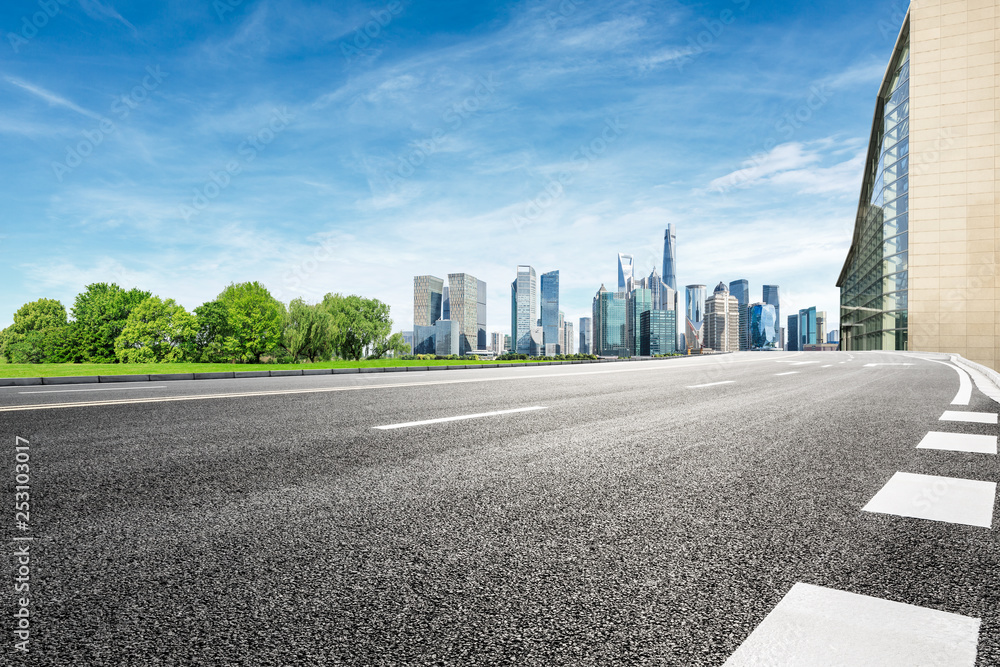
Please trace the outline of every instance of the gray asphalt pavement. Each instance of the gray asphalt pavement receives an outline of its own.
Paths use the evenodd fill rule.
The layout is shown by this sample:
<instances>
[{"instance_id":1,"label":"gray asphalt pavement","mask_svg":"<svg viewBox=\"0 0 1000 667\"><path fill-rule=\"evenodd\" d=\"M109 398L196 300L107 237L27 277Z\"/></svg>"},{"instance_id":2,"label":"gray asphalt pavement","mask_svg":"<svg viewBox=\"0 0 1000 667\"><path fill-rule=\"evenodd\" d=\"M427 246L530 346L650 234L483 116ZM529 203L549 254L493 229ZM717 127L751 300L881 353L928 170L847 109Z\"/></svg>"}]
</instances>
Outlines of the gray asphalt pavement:
<instances>
[{"instance_id":1,"label":"gray asphalt pavement","mask_svg":"<svg viewBox=\"0 0 1000 667\"><path fill-rule=\"evenodd\" d=\"M722 665L799 582L980 619L975 666L1000 665L1000 548L994 528L861 511L897 472L1000 482L997 456L915 448L929 431L997 435L997 425L940 422L944 410L998 413L1000 406L973 388L969 405L951 406L960 386L956 370L923 358L889 353L743 353L716 357L621 364L136 384L102 392L77 386L0 388L0 427L5 495L0 519L8 555L30 543L30 653L3 646L0 663L33 665ZM15 437L30 441L31 509L29 531L15 529ZM544 409L381 430L380 426L531 407ZM2 635L12 644L16 620L6 613ZM17 608L12 583L4 583L6 609ZM9 556L3 581L13 583L18 563Z\"/></svg>"}]
</instances>

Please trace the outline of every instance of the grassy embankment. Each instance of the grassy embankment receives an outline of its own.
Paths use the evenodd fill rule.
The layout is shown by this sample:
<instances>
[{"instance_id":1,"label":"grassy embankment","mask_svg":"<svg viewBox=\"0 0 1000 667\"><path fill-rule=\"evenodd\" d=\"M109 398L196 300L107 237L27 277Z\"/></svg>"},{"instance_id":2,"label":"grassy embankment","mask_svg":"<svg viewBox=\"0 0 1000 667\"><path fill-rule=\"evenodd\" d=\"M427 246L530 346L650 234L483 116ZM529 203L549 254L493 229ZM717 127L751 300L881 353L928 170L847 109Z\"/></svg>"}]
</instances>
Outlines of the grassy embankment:
<instances>
[{"instance_id":1,"label":"grassy embankment","mask_svg":"<svg viewBox=\"0 0 1000 667\"><path fill-rule=\"evenodd\" d=\"M245 371L264 370L345 368L364 367L461 365L504 363L526 363L515 361L500 362L468 360L404 360L380 359L378 360L344 361L340 360L315 363L277 364L188 363L123 364L119 363L41 364L14 364L0 363L0 378L120 375L133 375Z\"/></svg>"}]
</instances>

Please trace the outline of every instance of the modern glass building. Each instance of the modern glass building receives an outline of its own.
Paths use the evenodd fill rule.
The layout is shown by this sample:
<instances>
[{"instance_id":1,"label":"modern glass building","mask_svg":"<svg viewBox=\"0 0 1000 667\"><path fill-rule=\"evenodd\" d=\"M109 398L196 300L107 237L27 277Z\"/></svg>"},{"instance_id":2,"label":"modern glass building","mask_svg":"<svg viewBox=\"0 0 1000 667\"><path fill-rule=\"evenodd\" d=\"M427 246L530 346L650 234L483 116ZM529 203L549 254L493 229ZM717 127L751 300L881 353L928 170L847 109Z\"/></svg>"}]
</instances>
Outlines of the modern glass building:
<instances>
[{"instance_id":1,"label":"modern glass building","mask_svg":"<svg viewBox=\"0 0 1000 667\"><path fill-rule=\"evenodd\" d=\"M468 273L454 273L449 275L449 293L451 321L457 322L459 327L459 350L457 354L464 355L471 353L476 350L485 350L485 321L482 325L482 347L479 347L480 337L480 309L485 319L485 303L480 304L479 287L483 286L482 290L485 296L485 282L481 281Z\"/></svg>"},{"instance_id":2,"label":"modern glass building","mask_svg":"<svg viewBox=\"0 0 1000 667\"><path fill-rule=\"evenodd\" d=\"M477 345L476 349L482 351L486 350L488 346L487 335L487 285L483 280L477 280Z\"/></svg>"},{"instance_id":3,"label":"modern glass building","mask_svg":"<svg viewBox=\"0 0 1000 667\"><path fill-rule=\"evenodd\" d=\"M579 354L593 354L592 337L592 318L588 317L581 317L579 320Z\"/></svg>"},{"instance_id":4,"label":"modern glass building","mask_svg":"<svg viewBox=\"0 0 1000 667\"><path fill-rule=\"evenodd\" d=\"M788 315L787 322L788 322L787 337L787 344L786 349L789 351L798 351L799 349L798 328L799 316L798 314Z\"/></svg>"},{"instance_id":5,"label":"modern glass building","mask_svg":"<svg viewBox=\"0 0 1000 667\"><path fill-rule=\"evenodd\" d=\"M451 319L450 312L449 285L444 285L443 288L442 311L441 319Z\"/></svg>"},{"instance_id":6,"label":"modern glass building","mask_svg":"<svg viewBox=\"0 0 1000 667\"><path fill-rule=\"evenodd\" d=\"M413 354L436 354L436 343L435 339L436 329L436 321L434 325L427 326L415 325L413 333L413 346L412 348Z\"/></svg>"},{"instance_id":7,"label":"modern glass building","mask_svg":"<svg viewBox=\"0 0 1000 667\"><path fill-rule=\"evenodd\" d=\"M594 353L600 356L608 356L621 357L628 356L626 340L626 301L622 292L610 292L602 285L593 301L593 321Z\"/></svg>"},{"instance_id":8,"label":"modern glass building","mask_svg":"<svg viewBox=\"0 0 1000 667\"><path fill-rule=\"evenodd\" d=\"M641 344L640 333L641 314L653 308L652 293L649 288L636 288L629 293L626 304L626 345L630 356L639 355Z\"/></svg>"},{"instance_id":9,"label":"modern glass building","mask_svg":"<svg viewBox=\"0 0 1000 667\"><path fill-rule=\"evenodd\" d=\"M639 355L644 356L651 356L676 353L676 311L653 309L641 312L640 323L640 342Z\"/></svg>"},{"instance_id":10,"label":"modern glass building","mask_svg":"<svg viewBox=\"0 0 1000 667\"><path fill-rule=\"evenodd\" d=\"M413 321L415 326L431 326L442 317L442 309L444 280L431 275L414 276L414 292Z\"/></svg>"},{"instance_id":11,"label":"modern glass building","mask_svg":"<svg viewBox=\"0 0 1000 667\"><path fill-rule=\"evenodd\" d=\"M461 331L459 321L441 319L436 322L434 327L435 353L440 356L457 355L464 354L461 350Z\"/></svg>"},{"instance_id":12,"label":"modern glass building","mask_svg":"<svg viewBox=\"0 0 1000 667\"><path fill-rule=\"evenodd\" d=\"M815 307L799 310L798 333L798 344L797 349L802 350L804 345L814 345L818 343L817 335L816 320L817 312Z\"/></svg>"},{"instance_id":13,"label":"modern glass building","mask_svg":"<svg viewBox=\"0 0 1000 667\"><path fill-rule=\"evenodd\" d=\"M634 259L632 255L620 253L618 255L618 291L624 293L631 289L631 283L634 279Z\"/></svg>"},{"instance_id":14,"label":"modern glass building","mask_svg":"<svg viewBox=\"0 0 1000 667\"><path fill-rule=\"evenodd\" d=\"M910 142L910 34L908 17L899 36L890 64L878 95L852 244L837 284L841 291L841 328L844 333L845 350L908 350L908 261ZM941 81L940 68L935 68L934 81Z\"/></svg>"},{"instance_id":15,"label":"modern glass building","mask_svg":"<svg viewBox=\"0 0 1000 667\"><path fill-rule=\"evenodd\" d=\"M773 306L775 310L776 321L779 328L778 335L779 347L783 347L784 343L780 334L780 298L778 285L763 285L762 294L762 302Z\"/></svg>"},{"instance_id":16,"label":"modern glass building","mask_svg":"<svg viewBox=\"0 0 1000 667\"><path fill-rule=\"evenodd\" d=\"M704 308L706 297L706 285L686 285L686 301L685 342L687 349L700 350L703 346L703 330Z\"/></svg>"},{"instance_id":17,"label":"modern glass building","mask_svg":"<svg viewBox=\"0 0 1000 667\"><path fill-rule=\"evenodd\" d=\"M749 304L749 285L748 280L744 279L734 281L730 282L729 287L730 294L736 298L739 305L739 350L745 350L749 349L748 316L747 308Z\"/></svg>"},{"instance_id":18,"label":"modern glass building","mask_svg":"<svg viewBox=\"0 0 1000 667\"><path fill-rule=\"evenodd\" d=\"M668 223L664 237L664 246L663 259L662 278L663 282L673 290L677 292L676 267L676 232L673 223Z\"/></svg>"},{"instance_id":19,"label":"modern glass building","mask_svg":"<svg viewBox=\"0 0 1000 667\"><path fill-rule=\"evenodd\" d=\"M543 345L547 356L558 354L561 347L559 333L559 270L542 274L540 278L541 296L541 323L543 331Z\"/></svg>"},{"instance_id":20,"label":"modern glass building","mask_svg":"<svg viewBox=\"0 0 1000 667\"><path fill-rule=\"evenodd\" d=\"M511 351L518 354L532 354L532 330L535 326L537 307L537 280L535 271L532 266L523 265L517 267L517 277L511 285Z\"/></svg>"},{"instance_id":21,"label":"modern glass building","mask_svg":"<svg viewBox=\"0 0 1000 667\"><path fill-rule=\"evenodd\" d=\"M777 319L775 309L771 304L756 303L748 306L750 334L750 348L754 350L773 350L779 348Z\"/></svg>"}]
</instances>

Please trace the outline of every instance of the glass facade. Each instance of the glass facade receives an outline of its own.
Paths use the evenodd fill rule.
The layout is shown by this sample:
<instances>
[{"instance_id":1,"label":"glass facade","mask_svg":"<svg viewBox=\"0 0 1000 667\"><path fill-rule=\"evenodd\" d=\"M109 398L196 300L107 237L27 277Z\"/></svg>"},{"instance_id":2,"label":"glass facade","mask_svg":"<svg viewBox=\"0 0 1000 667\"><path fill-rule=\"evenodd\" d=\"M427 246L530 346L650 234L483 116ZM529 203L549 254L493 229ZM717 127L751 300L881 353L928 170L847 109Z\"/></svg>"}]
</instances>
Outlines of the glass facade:
<instances>
[{"instance_id":1,"label":"glass facade","mask_svg":"<svg viewBox=\"0 0 1000 667\"><path fill-rule=\"evenodd\" d=\"M686 303L685 344L688 349L700 350L703 345L703 330L704 310L707 290L705 285L687 285L686 290Z\"/></svg>"},{"instance_id":2,"label":"glass facade","mask_svg":"<svg viewBox=\"0 0 1000 667\"><path fill-rule=\"evenodd\" d=\"M778 331L776 311L772 304L752 304L748 309L750 332L750 348L756 350L778 349Z\"/></svg>"},{"instance_id":3,"label":"glass facade","mask_svg":"<svg viewBox=\"0 0 1000 667\"><path fill-rule=\"evenodd\" d=\"M641 342L641 313L651 310L653 306L652 297L652 291L648 288L637 288L630 292L626 306L626 321L627 339L626 343L630 356L640 354Z\"/></svg>"},{"instance_id":4,"label":"glass facade","mask_svg":"<svg viewBox=\"0 0 1000 667\"><path fill-rule=\"evenodd\" d=\"M817 337L816 318L817 315L815 306L807 309L803 309L799 311L798 333L798 350L802 350L804 345L815 345L818 341Z\"/></svg>"},{"instance_id":5,"label":"glass facade","mask_svg":"<svg viewBox=\"0 0 1000 667\"><path fill-rule=\"evenodd\" d=\"M483 327L483 348L479 348L479 285L482 281L467 273L449 274L449 295L451 320L457 322L459 327L459 355L466 355L477 349L485 349L485 323Z\"/></svg>"},{"instance_id":6,"label":"glass facade","mask_svg":"<svg viewBox=\"0 0 1000 667\"><path fill-rule=\"evenodd\" d=\"M673 290L677 292L676 271L676 233L673 223L669 223L665 231L664 242L663 264L662 277L663 282Z\"/></svg>"},{"instance_id":7,"label":"glass facade","mask_svg":"<svg viewBox=\"0 0 1000 667\"><path fill-rule=\"evenodd\" d=\"M487 287L484 281L478 279L477 290L477 350L486 350L488 345L487 338Z\"/></svg>"},{"instance_id":8,"label":"glass facade","mask_svg":"<svg viewBox=\"0 0 1000 667\"><path fill-rule=\"evenodd\" d=\"M461 350L461 341L460 324L458 321L441 319L436 322L434 327L435 331L434 339L435 345L435 353L440 356L456 355L463 354Z\"/></svg>"},{"instance_id":9,"label":"glass facade","mask_svg":"<svg viewBox=\"0 0 1000 667\"><path fill-rule=\"evenodd\" d=\"M749 288L748 280L744 279L733 281L729 284L730 294L736 298L739 305L739 349L742 351L747 350L749 345L748 322Z\"/></svg>"},{"instance_id":10,"label":"glass facade","mask_svg":"<svg viewBox=\"0 0 1000 667\"><path fill-rule=\"evenodd\" d=\"M903 26L889 69L878 97L852 245L837 284L840 289L842 350L906 350L908 346L908 195L909 171L909 20Z\"/></svg>"},{"instance_id":11,"label":"glass facade","mask_svg":"<svg viewBox=\"0 0 1000 667\"><path fill-rule=\"evenodd\" d=\"M442 307L444 284L443 280L431 275L414 276L414 305L413 320L415 326L432 326L437 320L442 318Z\"/></svg>"},{"instance_id":12,"label":"glass facade","mask_svg":"<svg viewBox=\"0 0 1000 667\"><path fill-rule=\"evenodd\" d=\"M541 321L543 332L543 343L547 356L552 356L559 353L561 346L559 338L559 271L557 270L542 274L540 278L541 300ZM553 346L551 355L549 353L549 345Z\"/></svg>"},{"instance_id":13,"label":"glass facade","mask_svg":"<svg viewBox=\"0 0 1000 667\"><path fill-rule=\"evenodd\" d=\"M774 306L776 321L780 323L780 304L779 285L763 285L762 294L762 302ZM779 348L784 342L779 340L779 341Z\"/></svg>"},{"instance_id":14,"label":"glass facade","mask_svg":"<svg viewBox=\"0 0 1000 667\"><path fill-rule=\"evenodd\" d=\"M413 333L413 354L436 354L436 343L435 339L436 331L436 322L435 325L427 326L415 325Z\"/></svg>"},{"instance_id":15,"label":"glass facade","mask_svg":"<svg viewBox=\"0 0 1000 667\"><path fill-rule=\"evenodd\" d=\"M787 351L799 351L798 334L798 326L799 316L796 314L788 316L788 323L787 336L788 338Z\"/></svg>"},{"instance_id":16,"label":"glass facade","mask_svg":"<svg viewBox=\"0 0 1000 667\"><path fill-rule=\"evenodd\" d=\"M603 285L593 300L593 319L594 353L601 356L611 356L618 357L627 356L626 337L626 301L622 292L609 292Z\"/></svg>"},{"instance_id":17,"label":"glass facade","mask_svg":"<svg viewBox=\"0 0 1000 667\"><path fill-rule=\"evenodd\" d=\"M631 283L634 279L634 260L632 255L620 253L618 255L618 292L625 292L631 287Z\"/></svg>"},{"instance_id":18,"label":"glass facade","mask_svg":"<svg viewBox=\"0 0 1000 667\"><path fill-rule=\"evenodd\" d=\"M511 332L512 340L510 350L518 354L532 354L532 329L535 325L535 313L537 309L537 282L535 270L531 266L523 265L517 267L517 278L511 285Z\"/></svg>"},{"instance_id":19,"label":"glass facade","mask_svg":"<svg viewBox=\"0 0 1000 667\"><path fill-rule=\"evenodd\" d=\"M579 319L579 354L592 354L592 327L591 329L592 318L588 317L583 317Z\"/></svg>"},{"instance_id":20,"label":"glass facade","mask_svg":"<svg viewBox=\"0 0 1000 667\"><path fill-rule=\"evenodd\" d=\"M648 356L676 353L676 311L654 309L642 312L640 319L640 342L639 355Z\"/></svg>"}]
</instances>

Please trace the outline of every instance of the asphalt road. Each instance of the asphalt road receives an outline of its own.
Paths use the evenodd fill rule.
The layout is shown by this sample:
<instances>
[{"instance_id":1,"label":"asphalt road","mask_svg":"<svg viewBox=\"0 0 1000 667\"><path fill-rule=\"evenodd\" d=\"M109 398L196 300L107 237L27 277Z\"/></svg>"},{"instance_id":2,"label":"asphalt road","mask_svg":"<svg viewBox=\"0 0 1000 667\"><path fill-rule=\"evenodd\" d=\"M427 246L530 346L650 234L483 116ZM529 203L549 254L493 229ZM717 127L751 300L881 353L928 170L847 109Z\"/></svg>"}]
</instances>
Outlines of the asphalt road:
<instances>
[{"instance_id":1,"label":"asphalt road","mask_svg":"<svg viewBox=\"0 0 1000 667\"><path fill-rule=\"evenodd\" d=\"M0 521L7 555L30 544L30 652L14 651L16 619L4 612L0 663L33 665L722 665L794 588L802 583L979 619L976 666L1000 665L1000 545L994 528L861 510L898 472L1000 482L996 455L916 448L929 431L997 435L997 425L939 421L944 410L998 413L1000 406L973 388L969 405L953 406L961 375L945 364L891 353L745 353L726 356L621 364L136 384L105 391L80 386L0 388L0 434L4 496ZM30 453L30 524L26 532L14 527L16 437L27 439ZM17 558L6 558L4 610L17 610ZM544 409L386 429L381 426L532 407Z\"/></svg>"}]
</instances>

